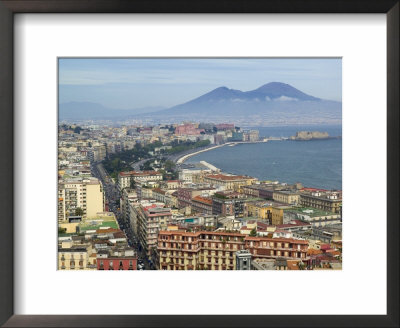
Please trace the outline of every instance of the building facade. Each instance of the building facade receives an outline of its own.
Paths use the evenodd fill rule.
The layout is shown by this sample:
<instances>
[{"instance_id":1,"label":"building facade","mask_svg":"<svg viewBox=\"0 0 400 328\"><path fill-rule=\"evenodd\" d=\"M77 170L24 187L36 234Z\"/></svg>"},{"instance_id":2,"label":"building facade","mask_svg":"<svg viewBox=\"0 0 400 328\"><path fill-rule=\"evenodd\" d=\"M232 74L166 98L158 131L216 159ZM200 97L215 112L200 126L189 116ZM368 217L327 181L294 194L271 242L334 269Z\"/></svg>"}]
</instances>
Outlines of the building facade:
<instances>
[{"instance_id":1,"label":"building facade","mask_svg":"<svg viewBox=\"0 0 400 328\"><path fill-rule=\"evenodd\" d=\"M118 176L118 183L120 190L131 186L131 179L136 182L162 181L163 176L162 178L162 174L156 171L129 171L127 172L121 172Z\"/></svg>"},{"instance_id":2,"label":"building facade","mask_svg":"<svg viewBox=\"0 0 400 328\"><path fill-rule=\"evenodd\" d=\"M242 186L250 185L256 181L257 179L252 177L246 176L229 175L221 174L212 174L210 175L206 175L203 179L204 183L212 184L213 185L217 187L223 188L225 190L231 190L240 191Z\"/></svg>"},{"instance_id":3,"label":"building facade","mask_svg":"<svg viewBox=\"0 0 400 328\"><path fill-rule=\"evenodd\" d=\"M309 192L305 191L300 194L300 200L299 202L301 206L306 207L311 207L325 211L334 213L341 214L342 202L342 198L341 193L337 192L321 192L317 191Z\"/></svg>"},{"instance_id":4,"label":"building facade","mask_svg":"<svg viewBox=\"0 0 400 328\"><path fill-rule=\"evenodd\" d=\"M58 188L58 221L61 222L68 220L68 217L75 214L76 209L79 208L83 210L83 218L89 218L96 217L96 214L100 212L104 212L104 208L105 202L102 184L100 180L90 177L92 178L84 178L77 180L72 180L59 181Z\"/></svg>"},{"instance_id":5,"label":"building facade","mask_svg":"<svg viewBox=\"0 0 400 328\"><path fill-rule=\"evenodd\" d=\"M199 231L194 233L181 230L174 231L160 231L158 238L159 269L164 270L235 270L238 264L236 257L238 251L247 250L251 254L251 258L272 258L283 257L291 259L302 259L307 260L308 241L302 240L279 238L256 237L244 236L239 233L213 231L215 232ZM251 262L248 262L249 268Z\"/></svg>"}]
</instances>

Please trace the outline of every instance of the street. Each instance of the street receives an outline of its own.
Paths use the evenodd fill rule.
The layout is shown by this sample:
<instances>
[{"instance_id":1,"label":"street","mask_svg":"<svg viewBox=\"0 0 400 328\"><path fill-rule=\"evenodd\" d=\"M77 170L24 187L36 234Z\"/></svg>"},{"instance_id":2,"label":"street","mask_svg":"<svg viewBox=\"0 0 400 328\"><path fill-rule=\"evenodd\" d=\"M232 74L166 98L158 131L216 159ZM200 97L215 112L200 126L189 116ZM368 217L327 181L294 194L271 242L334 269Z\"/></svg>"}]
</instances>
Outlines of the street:
<instances>
[{"instance_id":1,"label":"street","mask_svg":"<svg viewBox=\"0 0 400 328\"><path fill-rule=\"evenodd\" d=\"M152 269L147 258L141 249L137 236L134 235L130 222L126 222L125 218L123 218L120 207L119 202L121 195L116 184L113 183L113 181L103 167L101 163L95 163L91 166L92 174L102 182L106 200L106 203L108 203L109 210L115 214L118 224L120 228L125 234L127 236L128 244L131 247L136 251L138 258L138 270L150 270ZM135 164L141 165L140 162Z\"/></svg>"}]
</instances>

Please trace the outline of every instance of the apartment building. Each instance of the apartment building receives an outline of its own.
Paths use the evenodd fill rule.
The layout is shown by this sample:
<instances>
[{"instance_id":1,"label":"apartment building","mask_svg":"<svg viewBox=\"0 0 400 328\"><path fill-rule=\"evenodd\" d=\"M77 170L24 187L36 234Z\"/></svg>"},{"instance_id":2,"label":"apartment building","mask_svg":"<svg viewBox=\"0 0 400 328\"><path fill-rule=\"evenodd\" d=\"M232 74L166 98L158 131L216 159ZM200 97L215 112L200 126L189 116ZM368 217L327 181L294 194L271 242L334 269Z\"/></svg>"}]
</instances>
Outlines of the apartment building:
<instances>
[{"instance_id":1,"label":"apartment building","mask_svg":"<svg viewBox=\"0 0 400 328\"><path fill-rule=\"evenodd\" d=\"M302 259L307 260L308 241L302 240L279 238L256 237L244 236L240 233L215 231L211 232L206 231L190 232L179 230L173 231L160 231L158 238L158 247L159 265L161 270L235 270L237 265L236 256L237 252L243 250L248 250L251 254L253 258L270 258L285 257L291 259Z\"/></svg>"},{"instance_id":2,"label":"apartment building","mask_svg":"<svg viewBox=\"0 0 400 328\"><path fill-rule=\"evenodd\" d=\"M131 206L129 205L133 202L135 202L138 200L138 196L135 190L129 188L125 188L122 193L121 195L120 202L120 208L122 213L122 217L125 222L129 222L130 218L130 212Z\"/></svg>"},{"instance_id":3,"label":"apartment building","mask_svg":"<svg viewBox=\"0 0 400 328\"><path fill-rule=\"evenodd\" d=\"M284 214L284 210L292 208L291 206L285 205L281 203L270 201L258 201L256 202L249 202L245 203L244 214L245 217L253 217L260 220L265 220L268 224L272 225L276 225L283 224Z\"/></svg>"},{"instance_id":4,"label":"apartment building","mask_svg":"<svg viewBox=\"0 0 400 328\"><path fill-rule=\"evenodd\" d=\"M206 175L203 179L204 183L208 183L221 188L225 190L230 190L241 191L241 187L244 186L253 184L257 179L252 177L246 176L233 175L219 174L212 174L210 175Z\"/></svg>"},{"instance_id":5,"label":"apartment building","mask_svg":"<svg viewBox=\"0 0 400 328\"><path fill-rule=\"evenodd\" d=\"M308 245L308 241L304 240L285 238L276 238L256 237L246 236L244 241L245 249L249 250L253 258L257 258L261 259L266 258L274 258L283 257L289 259L300 259L304 261L308 261L307 255Z\"/></svg>"},{"instance_id":6,"label":"apartment building","mask_svg":"<svg viewBox=\"0 0 400 328\"><path fill-rule=\"evenodd\" d=\"M76 245L70 240L68 240L60 243L58 250L58 270L95 270L96 266L90 262L90 256L92 255L93 251L91 244L82 244Z\"/></svg>"},{"instance_id":7,"label":"apartment building","mask_svg":"<svg viewBox=\"0 0 400 328\"><path fill-rule=\"evenodd\" d=\"M341 218L340 214L321 210L315 208L305 207L296 207L286 211L286 214L289 220L300 220L308 222L314 227L320 227L333 224L341 224Z\"/></svg>"},{"instance_id":8,"label":"apartment building","mask_svg":"<svg viewBox=\"0 0 400 328\"><path fill-rule=\"evenodd\" d=\"M152 252L152 249L157 247L157 240L159 232L163 229L167 229L168 224L170 224L172 216L171 210L168 208L163 208L164 204L158 204L145 203L133 208L135 213L131 216L135 216L137 235L140 243L144 251L149 258Z\"/></svg>"},{"instance_id":9,"label":"apartment building","mask_svg":"<svg viewBox=\"0 0 400 328\"><path fill-rule=\"evenodd\" d=\"M118 176L118 184L121 191L123 189L131 186L131 178L136 182L162 181L163 176L162 178L162 174L156 171L130 171L126 172L121 172Z\"/></svg>"},{"instance_id":10,"label":"apartment building","mask_svg":"<svg viewBox=\"0 0 400 328\"><path fill-rule=\"evenodd\" d=\"M192 206L191 204L192 212L194 212L206 214L212 214L212 206L213 202L211 198L207 197L198 196L194 196L196 197L192 198Z\"/></svg>"},{"instance_id":11,"label":"apartment building","mask_svg":"<svg viewBox=\"0 0 400 328\"><path fill-rule=\"evenodd\" d=\"M89 218L96 217L97 213L104 212L104 208L105 200L101 181L96 178L91 177L89 178L71 179L59 181L58 188L58 221L61 222L68 220L68 216L75 215L76 208L81 208L83 211L83 218Z\"/></svg>"},{"instance_id":12,"label":"apartment building","mask_svg":"<svg viewBox=\"0 0 400 328\"><path fill-rule=\"evenodd\" d=\"M315 208L320 210L334 213L341 214L342 202L342 193L339 191L322 191L315 189L305 188L301 190L299 204L304 207L310 207Z\"/></svg>"},{"instance_id":13,"label":"apartment building","mask_svg":"<svg viewBox=\"0 0 400 328\"><path fill-rule=\"evenodd\" d=\"M97 270L137 270L137 257L133 249L123 249L115 251L111 250L100 251L97 255Z\"/></svg>"},{"instance_id":14,"label":"apartment building","mask_svg":"<svg viewBox=\"0 0 400 328\"><path fill-rule=\"evenodd\" d=\"M242 217L244 216L245 203L254 201L256 199L250 198L245 198L245 195L235 192L227 191L222 192L216 192L212 198L212 214L226 216Z\"/></svg>"},{"instance_id":15,"label":"apartment building","mask_svg":"<svg viewBox=\"0 0 400 328\"><path fill-rule=\"evenodd\" d=\"M192 205L192 199L196 197L197 196L207 196L214 193L216 189L212 188L180 188L177 190L178 206L180 208L191 207Z\"/></svg>"},{"instance_id":16,"label":"apartment building","mask_svg":"<svg viewBox=\"0 0 400 328\"><path fill-rule=\"evenodd\" d=\"M274 191L273 194L273 200L281 203L295 205L299 204L300 200L300 196L299 193L288 190L281 190L279 191Z\"/></svg>"}]
</instances>

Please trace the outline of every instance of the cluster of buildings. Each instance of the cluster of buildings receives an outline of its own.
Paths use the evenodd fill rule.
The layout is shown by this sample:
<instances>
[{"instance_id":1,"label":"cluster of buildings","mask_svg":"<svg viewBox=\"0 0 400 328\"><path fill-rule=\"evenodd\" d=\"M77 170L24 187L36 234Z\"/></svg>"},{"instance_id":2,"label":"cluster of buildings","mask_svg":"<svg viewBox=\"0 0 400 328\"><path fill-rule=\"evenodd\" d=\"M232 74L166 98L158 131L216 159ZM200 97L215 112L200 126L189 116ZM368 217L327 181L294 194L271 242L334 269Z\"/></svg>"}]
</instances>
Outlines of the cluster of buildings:
<instances>
[{"instance_id":1,"label":"cluster of buildings","mask_svg":"<svg viewBox=\"0 0 400 328\"><path fill-rule=\"evenodd\" d=\"M146 255L156 269L163 270L290 270L313 269L337 269L341 267L341 192L306 188L299 183L291 185L274 182L261 182L252 177L225 173L204 163L184 166L179 171L180 180L162 181L154 171L142 172L120 172L119 182L129 176L135 181L135 188L125 188L121 181L121 210L126 222L130 224ZM314 198L315 202L309 203L310 196Z\"/></svg>"},{"instance_id":2,"label":"cluster of buildings","mask_svg":"<svg viewBox=\"0 0 400 328\"><path fill-rule=\"evenodd\" d=\"M58 193L57 197L58 207L58 270L137 270L137 252L129 245L127 236L120 228L115 214L107 210L105 194L102 181L92 175L91 164L97 162L105 157L107 150L107 145L96 138L96 132L91 135L83 135L73 126L67 129L60 129L58 153Z\"/></svg>"},{"instance_id":3,"label":"cluster of buildings","mask_svg":"<svg viewBox=\"0 0 400 328\"><path fill-rule=\"evenodd\" d=\"M81 216L72 216L63 222L59 222L58 249L58 270L137 270L137 255L135 250L129 246L127 238L124 232L120 230L115 215L111 212L104 212L98 213L91 218L84 218Z\"/></svg>"},{"instance_id":4,"label":"cluster of buildings","mask_svg":"<svg viewBox=\"0 0 400 328\"><path fill-rule=\"evenodd\" d=\"M162 145L155 152L166 150L169 143L175 140L208 140L215 145L229 141L256 141L260 138L255 130L246 131L229 124L184 123L171 125L144 127L127 126L111 127L86 126L78 130L73 126L61 126L59 130L58 211L59 236L58 241L58 269L63 270L79 269L88 270L136 270L139 250L156 270L265 270L340 269L342 252L342 191L306 188L300 183L291 185L274 181L259 181L254 177L225 173L206 162L179 165L177 180L166 180L160 169L141 171L135 170L120 172L113 183L117 185L120 197L118 210L124 225L130 228L138 243L137 247L131 247L127 236L113 213L108 211L102 180L92 176L91 165L97 164L110 154L133 148L137 143L144 144L160 141Z\"/></svg>"}]
</instances>

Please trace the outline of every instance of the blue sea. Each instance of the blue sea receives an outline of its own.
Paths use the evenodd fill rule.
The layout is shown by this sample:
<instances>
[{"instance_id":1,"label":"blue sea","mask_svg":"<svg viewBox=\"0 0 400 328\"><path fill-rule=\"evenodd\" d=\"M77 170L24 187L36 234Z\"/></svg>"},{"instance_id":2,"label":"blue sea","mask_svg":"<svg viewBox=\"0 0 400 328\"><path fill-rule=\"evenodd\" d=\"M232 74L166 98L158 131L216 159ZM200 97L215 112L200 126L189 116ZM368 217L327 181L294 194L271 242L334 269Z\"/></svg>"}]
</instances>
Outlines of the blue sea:
<instances>
[{"instance_id":1,"label":"blue sea","mask_svg":"<svg viewBox=\"0 0 400 328\"><path fill-rule=\"evenodd\" d=\"M334 139L303 141L292 141L288 140L278 141L270 141L266 143L246 144L239 144L232 147L226 146L198 154L188 159L185 163L192 163L204 160L226 172L237 174L244 174L255 177L261 180L270 180L288 183L300 182L306 187L342 190L342 138ZM341 126L317 126L292 126L270 127L255 127L260 133L260 137L288 137L294 135L298 131L315 131L328 132L330 136L342 136Z\"/></svg>"}]
</instances>

